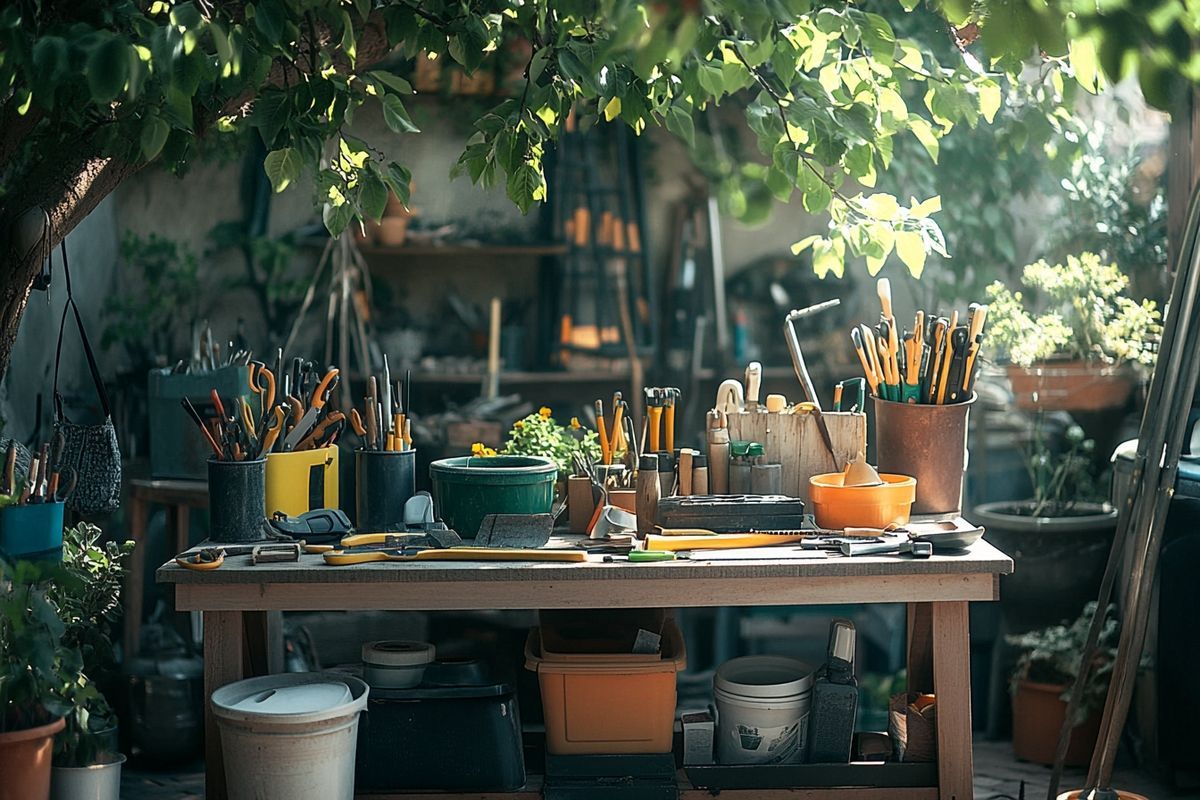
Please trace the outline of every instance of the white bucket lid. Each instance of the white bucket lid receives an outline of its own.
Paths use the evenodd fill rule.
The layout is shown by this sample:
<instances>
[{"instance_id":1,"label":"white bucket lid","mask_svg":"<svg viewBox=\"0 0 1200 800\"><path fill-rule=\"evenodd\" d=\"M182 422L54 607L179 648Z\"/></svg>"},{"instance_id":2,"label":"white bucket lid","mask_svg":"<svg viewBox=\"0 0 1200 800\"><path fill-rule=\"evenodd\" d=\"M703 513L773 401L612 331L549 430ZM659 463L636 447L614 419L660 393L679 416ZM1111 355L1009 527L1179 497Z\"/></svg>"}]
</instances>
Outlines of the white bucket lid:
<instances>
[{"instance_id":1,"label":"white bucket lid","mask_svg":"<svg viewBox=\"0 0 1200 800\"><path fill-rule=\"evenodd\" d=\"M373 666L408 667L426 665L435 659L435 647L430 643L400 640L384 640L364 643L362 647L362 660L365 664Z\"/></svg>"},{"instance_id":2,"label":"white bucket lid","mask_svg":"<svg viewBox=\"0 0 1200 800\"><path fill-rule=\"evenodd\" d=\"M232 683L215 691L211 698L214 713L219 717L249 722L268 719L288 724L307 724L359 712L365 705L368 692L366 684L353 676L326 672L322 673L291 673L258 677Z\"/></svg>"},{"instance_id":3,"label":"white bucket lid","mask_svg":"<svg viewBox=\"0 0 1200 800\"><path fill-rule=\"evenodd\" d=\"M795 659L778 656L746 656L727 661L717 669L714 679L714 684L717 690L733 695L756 698L783 698L802 694L811 690L814 680L813 669L805 663Z\"/></svg>"}]
</instances>

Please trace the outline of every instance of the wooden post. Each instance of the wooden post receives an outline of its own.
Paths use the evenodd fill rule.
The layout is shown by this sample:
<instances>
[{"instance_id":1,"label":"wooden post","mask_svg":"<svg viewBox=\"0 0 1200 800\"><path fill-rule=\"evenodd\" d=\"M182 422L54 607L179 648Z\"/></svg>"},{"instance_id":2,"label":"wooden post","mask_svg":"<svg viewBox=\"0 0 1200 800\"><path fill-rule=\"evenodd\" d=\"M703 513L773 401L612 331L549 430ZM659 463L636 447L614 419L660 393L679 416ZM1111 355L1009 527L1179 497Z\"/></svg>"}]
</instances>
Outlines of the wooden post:
<instances>
[{"instance_id":1,"label":"wooden post","mask_svg":"<svg viewBox=\"0 0 1200 800\"><path fill-rule=\"evenodd\" d=\"M219 732L211 706L211 695L218 688L241 679L243 675L244 626L243 613L238 611L204 611L203 615L204 635L204 688L206 775L206 800L226 800L228 795L226 784Z\"/></svg>"},{"instance_id":2,"label":"wooden post","mask_svg":"<svg viewBox=\"0 0 1200 800\"><path fill-rule=\"evenodd\" d=\"M939 791L939 800L973 800L973 770L968 603L964 601L932 602L933 671L934 689L937 700L937 736Z\"/></svg>"},{"instance_id":3,"label":"wooden post","mask_svg":"<svg viewBox=\"0 0 1200 800\"><path fill-rule=\"evenodd\" d=\"M135 545L130 558L130 565L124 580L123 592L124 622L123 648L126 661L135 657L137 653L143 609L146 536L148 524L148 502L135 487L130 493L128 502L129 514L129 535Z\"/></svg>"}]
</instances>

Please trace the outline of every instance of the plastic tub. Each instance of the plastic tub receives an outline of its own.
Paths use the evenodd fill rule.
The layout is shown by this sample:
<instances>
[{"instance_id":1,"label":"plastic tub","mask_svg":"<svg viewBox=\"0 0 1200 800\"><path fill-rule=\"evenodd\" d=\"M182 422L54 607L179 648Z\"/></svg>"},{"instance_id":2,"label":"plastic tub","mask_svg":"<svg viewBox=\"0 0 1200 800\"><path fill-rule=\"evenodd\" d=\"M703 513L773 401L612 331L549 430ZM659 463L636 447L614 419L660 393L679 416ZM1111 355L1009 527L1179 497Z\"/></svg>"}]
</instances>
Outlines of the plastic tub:
<instances>
[{"instance_id":1,"label":"plastic tub","mask_svg":"<svg viewBox=\"0 0 1200 800\"><path fill-rule=\"evenodd\" d=\"M661 658L651 662L635 660L619 662L608 659L559 661L546 660L540 655L538 629L531 631L526 643L526 668L538 673L544 712L547 753L554 755L600 754L650 754L671 752L676 701L676 673L686 667L686 656L681 633L672 619L664 626Z\"/></svg>"},{"instance_id":2,"label":"plastic tub","mask_svg":"<svg viewBox=\"0 0 1200 800\"><path fill-rule=\"evenodd\" d=\"M435 649L432 644L412 641L389 640L365 643L362 648L363 676L372 689L401 689L414 687L421 683L427 666L435 657Z\"/></svg>"},{"instance_id":3,"label":"plastic tub","mask_svg":"<svg viewBox=\"0 0 1200 800\"><path fill-rule=\"evenodd\" d=\"M62 553L64 518L64 505L61 501L22 505L12 505L0 508L0 553L12 559L61 561Z\"/></svg>"},{"instance_id":4,"label":"plastic tub","mask_svg":"<svg viewBox=\"0 0 1200 800\"><path fill-rule=\"evenodd\" d=\"M809 497L817 525L824 529L837 530L849 527L886 528L891 525L903 526L909 522L911 508L916 496L917 480L906 475L880 474L884 486L843 486L844 473L829 473L810 477Z\"/></svg>"},{"instance_id":5,"label":"plastic tub","mask_svg":"<svg viewBox=\"0 0 1200 800\"><path fill-rule=\"evenodd\" d=\"M716 757L719 764L794 764L802 762L806 746L808 721L814 677L811 667L797 660L778 656L748 656L727 661L718 668L714 680L714 694L717 710Z\"/></svg>"},{"instance_id":6,"label":"plastic tub","mask_svg":"<svg viewBox=\"0 0 1200 800\"><path fill-rule=\"evenodd\" d=\"M212 709L218 723L225 766L229 800L353 800L355 755L360 712L366 707L369 689L361 679L342 673L320 672L273 675L240 681L217 689L211 697Z\"/></svg>"},{"instance_id":7,"label":"plastic tub","mask_svg":"<svg viewBox=\"0 0 1200 800\"><path fill-rule=\"evenodd\" d=\"M553 504L557 471L555 464L547 458L520 456L494 456L490 457L459 457L435 461L430 466L436 515L464 538L475 538L484 517L492 513L528 514L549 513Z\"/></svg>"}]
</instances>

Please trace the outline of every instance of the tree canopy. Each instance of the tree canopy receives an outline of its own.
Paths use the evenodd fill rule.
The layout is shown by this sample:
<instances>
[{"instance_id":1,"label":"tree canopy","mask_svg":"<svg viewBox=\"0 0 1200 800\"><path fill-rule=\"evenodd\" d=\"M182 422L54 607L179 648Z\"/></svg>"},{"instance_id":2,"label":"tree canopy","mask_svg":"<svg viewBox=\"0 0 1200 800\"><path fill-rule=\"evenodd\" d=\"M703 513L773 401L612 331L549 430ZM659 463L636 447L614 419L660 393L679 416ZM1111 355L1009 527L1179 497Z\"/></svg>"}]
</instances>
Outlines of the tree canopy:
<instances>
[{"instance_id":1,"label":"tree canopy","mask_svg":"<svg viewBox=\"0 0 1200 800\"><path fill-rule=\"evenodd\" d=\"M895 21L914 10L921 0L375 0L105 0L86 3L16 0L0 11L0 247L15 254L20 265L0 290L0 364L3 368L34 275L28 231L31 214L49 216L51 244L62 237L120 182L149 162L174 170L188 165L201 139L253 129L270 150L264 166L277 192L311 182L328 230L336 235L355 219L380 217L390 192L407 200L408 170L350 131L355 114L378 114L398 136L420 135L404 104L412 92L404 62L423 52L473 71L499 55L510 41L528 42L522 87L477 118L456 169L480 185L500 184L523 211L547 197L542 159L570 114L582 125L617 120L639 133L661 125L690 147L698 164L723 163L713 109L735 105L759 156L708 173L732 211L745 208L752 185L830 217L829 231L796 243L795 251L810 248L817 273L841 275L848 260L862 259L873 274L893 252L918 277L929 252L946 253L936 216L941 200L873 189L892 161L896 137L911 137L936 161L940 140L958 127L990 124L1002 105L1005 87L1034 56L1095 92L1104 72L1116 77L1137 69L1152 102L1169 102L1168 75L1200 76L1200 58L1180 45L1195 39L1197 14L1192 2L1133 3L1114 0L1098 6L1072 0L942 0L933 6L946 22L914 37L897 36ZM951 37L954 48L934 47L930 37Z\"/></svg>"}]
</instances>

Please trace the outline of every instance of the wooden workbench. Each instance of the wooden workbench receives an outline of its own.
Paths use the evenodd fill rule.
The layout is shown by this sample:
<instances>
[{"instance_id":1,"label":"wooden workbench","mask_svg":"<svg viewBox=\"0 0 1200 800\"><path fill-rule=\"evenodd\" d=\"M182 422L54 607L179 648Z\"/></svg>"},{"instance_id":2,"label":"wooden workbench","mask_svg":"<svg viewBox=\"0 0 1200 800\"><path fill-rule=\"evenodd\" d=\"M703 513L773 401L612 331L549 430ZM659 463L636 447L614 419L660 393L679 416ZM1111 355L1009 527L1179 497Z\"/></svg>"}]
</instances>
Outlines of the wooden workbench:
<instances>
[{"instance_id":1,"label":"wooden workbench","mask_svg":"<svg viewBox=\"0 0 1200 800\"><path fill-rule=\"evenodd\" d=\"M939 754L936 786L887 790L863 786L815 789L725 791L729 797L852 800L972 800L972 774L968 602L997 600L999 575L1012 572L1012 560L983 540L964 553L919 560L894 555L793 561L616 563L423 563L328 566L316 555L304 555L299 563L251 565L247 556L229 557L218 571L188 571L169 561L157 571L157 581L175 584L177 610L204 612L205 697L218 687L246 677L243 644L248 615L269 611L332 610L436 610L752 606L887 603L908 603L909 691L934 691L938 696L937 743ZM219 738L210 710L206 706L208 799L221 800L226 796ZM504 798L540 796L532 785L524 792L496 795ZM708 791L684 789L680 797L708 797Z\"/></svg>"}]
</instances>

